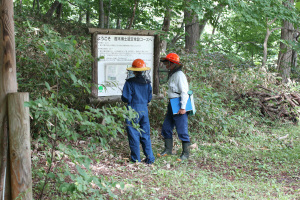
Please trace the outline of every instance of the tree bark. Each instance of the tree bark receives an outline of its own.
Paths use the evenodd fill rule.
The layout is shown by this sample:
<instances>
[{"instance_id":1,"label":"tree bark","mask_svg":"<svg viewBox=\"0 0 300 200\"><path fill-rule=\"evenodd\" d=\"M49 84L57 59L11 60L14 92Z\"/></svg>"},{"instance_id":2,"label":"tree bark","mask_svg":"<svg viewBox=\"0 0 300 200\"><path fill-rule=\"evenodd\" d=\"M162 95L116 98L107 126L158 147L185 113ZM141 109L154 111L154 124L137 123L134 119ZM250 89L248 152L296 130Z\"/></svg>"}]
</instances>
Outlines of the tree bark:
<instances>
[{"instance_id":1,"label":"tree bark","mask_svg":"<svg viewBox=\"0 0 300 200\"><path fill-rule=\"evenodd\" d=\"M82 21L82 8L80 8L79 11L79 17L78 22L81 23Z\"/></svg>"},{"instance_id":2,"label":"tree bark","mask_svg":"<svg viewBox=\"0 0 300 200\"><path fill-rule=\"evenodd\" d=\"M51 6L49 10L48 11L45 16L48 18L52 17L53 15L53 14L59 5L61 3L59 1L55 1Z\"/></svg>"},{"instance_id":3,"label":"tree bark","mask_svg":"<svg viewBox=\"0 0 300 200\"><path fill-rule=\"evenodd\" d=\"M62 15L62 3L59 3L59 4L56 9L56 18L61 19Z\"/></svg>"},{"instance_id":4,"label":"tree bark","mask_svg":"<svg viewBox=\"0 0 300 200\"><path fill-rule=\"evenodd\" d=\"M86 17L86 23L88 27L90 24L90 8L87 8Z\"/></svg>"},{"instance_id":5,"label":"tree bark","mask_svg":"<svg viewBox=\"0 0 300 200\"><path fill-rule=\"evenodd\" d=\"M104 28L104 18L105 12L104 14L103 0L99 0L99 26L100 28Z\"/></svg>"},{"instance_id":6,"label":"tree bark","mask_svg":"<svg viewBox=\"0 0 300 200\"><path fill-rule=\"evenodd\" d=\"M292 60L291 58L292 62L292 68L296 69L297 67L297 55L298 57L297 51L293 49L292 52ZM298 31L298 30L297 28L297 33L296 31L293 35L293 39L297 44L299 36L300 35Z\"/></svg>"},{"instance_id":7,"label":"tree bark","mask_svg":"<svg viewBox=\"0 0 300 200\"><path fill-rule=\"evenodd\" d=\"M111 5L112 2L113 1L109 0L108 11L107 16L107 20L106 25L107 23L107 29L111 28L110 27L110 19Z\"/></svg>"},{"instance_id":8,"label":"tree bark","mask_svg":"<svg viewBox=\"0 0 300 200\"><path fill-rule=\"evenodd\" d=\"M139 0L135 0L135 3L132 10L132 16L129 20L129 25L128 23L127 29L131 29L132 28L134 19L136 14L136 10L139 2Z\"/></svg>"},{"instance_id":9,"label":"tree bark","mask_svg":"<svg viewBox=\"0 0 300 200\"><path fill-rule=\"evenodd\" d=\"M186 51L191 52L195 52L196 50L195 48L200 37L200 29L198 16L194 11L185 9L184 13L185 29L186 34L185 39L185 47Z\"/></svg>"},{"instance_id":10,"label":"tree bark","mask_svg":"<svg viewBox=\"0 0 300 200\"><path fill-rule=\"evenodd\" d=\"M168 33L170 29L171 13L171 9L168 7L165 13L164 19L163 22L162 31L166 32L161 36L162 40L160 42L160 50L162 54L166 54L167 45L167 41L166 38L168 35Z\"/></svg>"},{"instance_id":11,"label":"tree bark","mask_svg":"<svg viewBox=\"0 0 300 200\"><path fill-rule=\"evenodd\" d=\"M264 47L263 54L262 66L263 68L266 64L267 60L267 47L268 47L267 45L270 34L274 31L279 29L281 28L275 28L271 30L270 29L269 27L276 21L276 19L275 17L272 21L268 22L268 19L266 19L267 23L266 34L263 46Z\"/></svg>"},{"instance_id":12,"label":"tree bark","mask_svg":"<svg viewBox=\"0 0 300 200\"><path fill-rule=\"evenodd\" d=\"M40 11L40 7L39 0L34 0L33 3L33 12L35 8L35 3L37 6L37 13L38 15Z\"/></svg>"},{"instance_id":13,"label":"tree bark","mask_svg":"<svg viewBox=\"0 0 300 200\"><path fill-rule=\"evenodd\" d=\"M122 19L118 18L116 24L116 29L121 29L121 20Z\"/></svg>"},{"instance_id":14,"label":"tree bark","mask_svg":"<svg viewBox=\"0 0 300 200\"><path fill-rule=\"evenodd\" d=\"M6 200L7 199L11 199L10 184L9 153L8 142L7 107L7 93L17 92L16 68L15 47L14 31L13 10L13 1L9 0L0 0L0 36L1 40L0 47L0 111L1 109L0 116L0 199Z\"/></svg>"},{"instance_id":15,"label":"tree bark","mask_svg":"<svg viewBox=\"0 0 300 200\"><path fill-rule=\"evenodd\" d=\"M278 56L278 60L277 64L278 64L279 73L281 74L282 80L283 83L287 83L289 81L291 72L292 60L292 48L282 42L280 44L280 51ZM283 22L283 26L281 30L281 40L290 41L294 40L293 39L293 35L294 29L293 24L285 20ZM289 0L289 1L282 3L285 5L283 6L289 7L289 6L294 4L294 0Z\"/></svg>"}]
</instances>

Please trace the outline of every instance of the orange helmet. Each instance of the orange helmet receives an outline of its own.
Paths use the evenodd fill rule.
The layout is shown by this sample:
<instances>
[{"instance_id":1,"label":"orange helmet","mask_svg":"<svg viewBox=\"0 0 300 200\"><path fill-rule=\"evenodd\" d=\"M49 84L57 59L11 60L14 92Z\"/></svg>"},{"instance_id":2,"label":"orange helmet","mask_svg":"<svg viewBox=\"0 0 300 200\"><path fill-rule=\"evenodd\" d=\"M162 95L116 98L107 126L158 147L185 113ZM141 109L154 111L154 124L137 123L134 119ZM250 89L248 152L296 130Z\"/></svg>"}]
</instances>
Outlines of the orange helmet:
<instances>
[{"instance_id":1,"label":"orange helmet","mask_svg":"<svg viewBox=\"0 0 300 200\"><path fill-rule=\"evenodd\" d=\"M132 64L132 67L128 68L127 69L127 70L134 71L146 71L151 69L150 67L146 67L146 66L145 62L141 59L135 59Z\"/></svg>"},{"instance_id":2,"label":"orange helmet","mask_svg":"<svg viewBox=\"0 0 300 200\"><path fill-rule=\"evenodd\" d=\"M175 53L170 53L165 57L163 57L160 59L162 62L167 60L171 62L175 63L179 65L183 65L179 62L180 60L179 56Z\"/></svg>"}]
</instances>

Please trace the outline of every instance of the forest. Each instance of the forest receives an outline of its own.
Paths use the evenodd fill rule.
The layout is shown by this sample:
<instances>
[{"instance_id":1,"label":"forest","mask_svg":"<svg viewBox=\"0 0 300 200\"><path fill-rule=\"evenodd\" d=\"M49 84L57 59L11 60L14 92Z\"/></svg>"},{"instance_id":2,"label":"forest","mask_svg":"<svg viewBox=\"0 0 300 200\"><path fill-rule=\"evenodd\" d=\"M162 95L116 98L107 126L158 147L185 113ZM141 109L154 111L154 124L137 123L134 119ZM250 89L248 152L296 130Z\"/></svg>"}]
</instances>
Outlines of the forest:
<instances>
[{"instance_id":1,"label":"forest","mask_svg":"<svg viewBox=\"0 0 300 200\"><path fill-rule=\"evenodd\" d=\"M23 105L29 109L30 124L31 180L29 190L21 192L15 199L151 199L155 200L196 199L300 199L300 129L299 125L300 105L300 28L300 0L125 0L121 1L111 0L1 0L0 34L2 43L0 50L1 72L0 99L0 149L0 200L12 199L4 164L7 158L5 146L8 137L5 133L6 100L3 75L6 68L3 63L5 48L7 16L13 19L17 92L29 92L29 100ZM161 58L172 52L178 54L191 90L193 89L196 114L188 117L188 130L191 140L189 159L178 162L182 147L175 128L173 135L174 140L173 155L164 157L155 156L164 149L164 139L161 133L168 102L168 84L161 79L159 85L159 98L153 98L148 107L152 147L155 158L155 163L130 162L130 151L125 120L136 119L137 113L120 100L108 103L90 102L94 58L92 52L92 43L89 28L154 31L159 37L159 53ZM9 15L5 8L9 2L13 7L13 14Z\"/></svg>"}]
</instances>

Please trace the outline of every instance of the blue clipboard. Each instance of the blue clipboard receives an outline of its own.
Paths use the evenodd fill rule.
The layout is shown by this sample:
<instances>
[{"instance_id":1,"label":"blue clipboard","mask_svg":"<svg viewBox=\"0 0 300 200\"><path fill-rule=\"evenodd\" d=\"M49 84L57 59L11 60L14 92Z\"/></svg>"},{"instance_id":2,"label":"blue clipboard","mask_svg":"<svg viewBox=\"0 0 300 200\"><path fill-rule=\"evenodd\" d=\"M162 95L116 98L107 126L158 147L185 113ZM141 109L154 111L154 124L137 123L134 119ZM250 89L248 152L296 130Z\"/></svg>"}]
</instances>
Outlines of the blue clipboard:
<instances>
[{"instance_id":1,"label":"blue clipboard","mask_svg":"<svg viewBox=\"0 0 300 200\"><path fill-rule=\"evenodd\" d=\"M181 98L182 97L180 97L176 98L170 99L170 103L172 108L173 115L177 114L179 110L181 107L181 102L180 104ZM190 111L193 110L193 109L190 97L189 96L186 106L186 111Z\"/></svg>"}]
</instances>

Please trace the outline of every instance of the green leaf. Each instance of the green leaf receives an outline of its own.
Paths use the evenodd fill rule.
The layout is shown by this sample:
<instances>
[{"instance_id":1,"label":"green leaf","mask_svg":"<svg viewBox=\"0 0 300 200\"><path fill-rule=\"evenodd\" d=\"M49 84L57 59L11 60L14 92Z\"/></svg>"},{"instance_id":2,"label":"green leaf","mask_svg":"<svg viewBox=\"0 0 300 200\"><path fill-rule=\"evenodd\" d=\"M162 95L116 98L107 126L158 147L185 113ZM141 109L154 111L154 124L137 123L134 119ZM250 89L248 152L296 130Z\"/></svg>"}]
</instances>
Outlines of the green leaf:
<instances>
[{"instance_id":1,"label":"green leaf","mask_svg":"<svg viewBox=\"0 0 300 200\"><path fill-rule=\"evenodd\" d=\"M70 76L74 83L78 82L77 81L77 80L76 76L72 73L70 73Z\"/></svg>"},{"instance_id":2,"label":"green leaf","mask_svg":"<svg viewBox=\"0 0 300 200\"><path fill-rule=\"evenodd\" d=\"M47 81L46 83L45 81L45 85L48 90L51 90L50 86Z\"/></svg>"}]
</instances>

